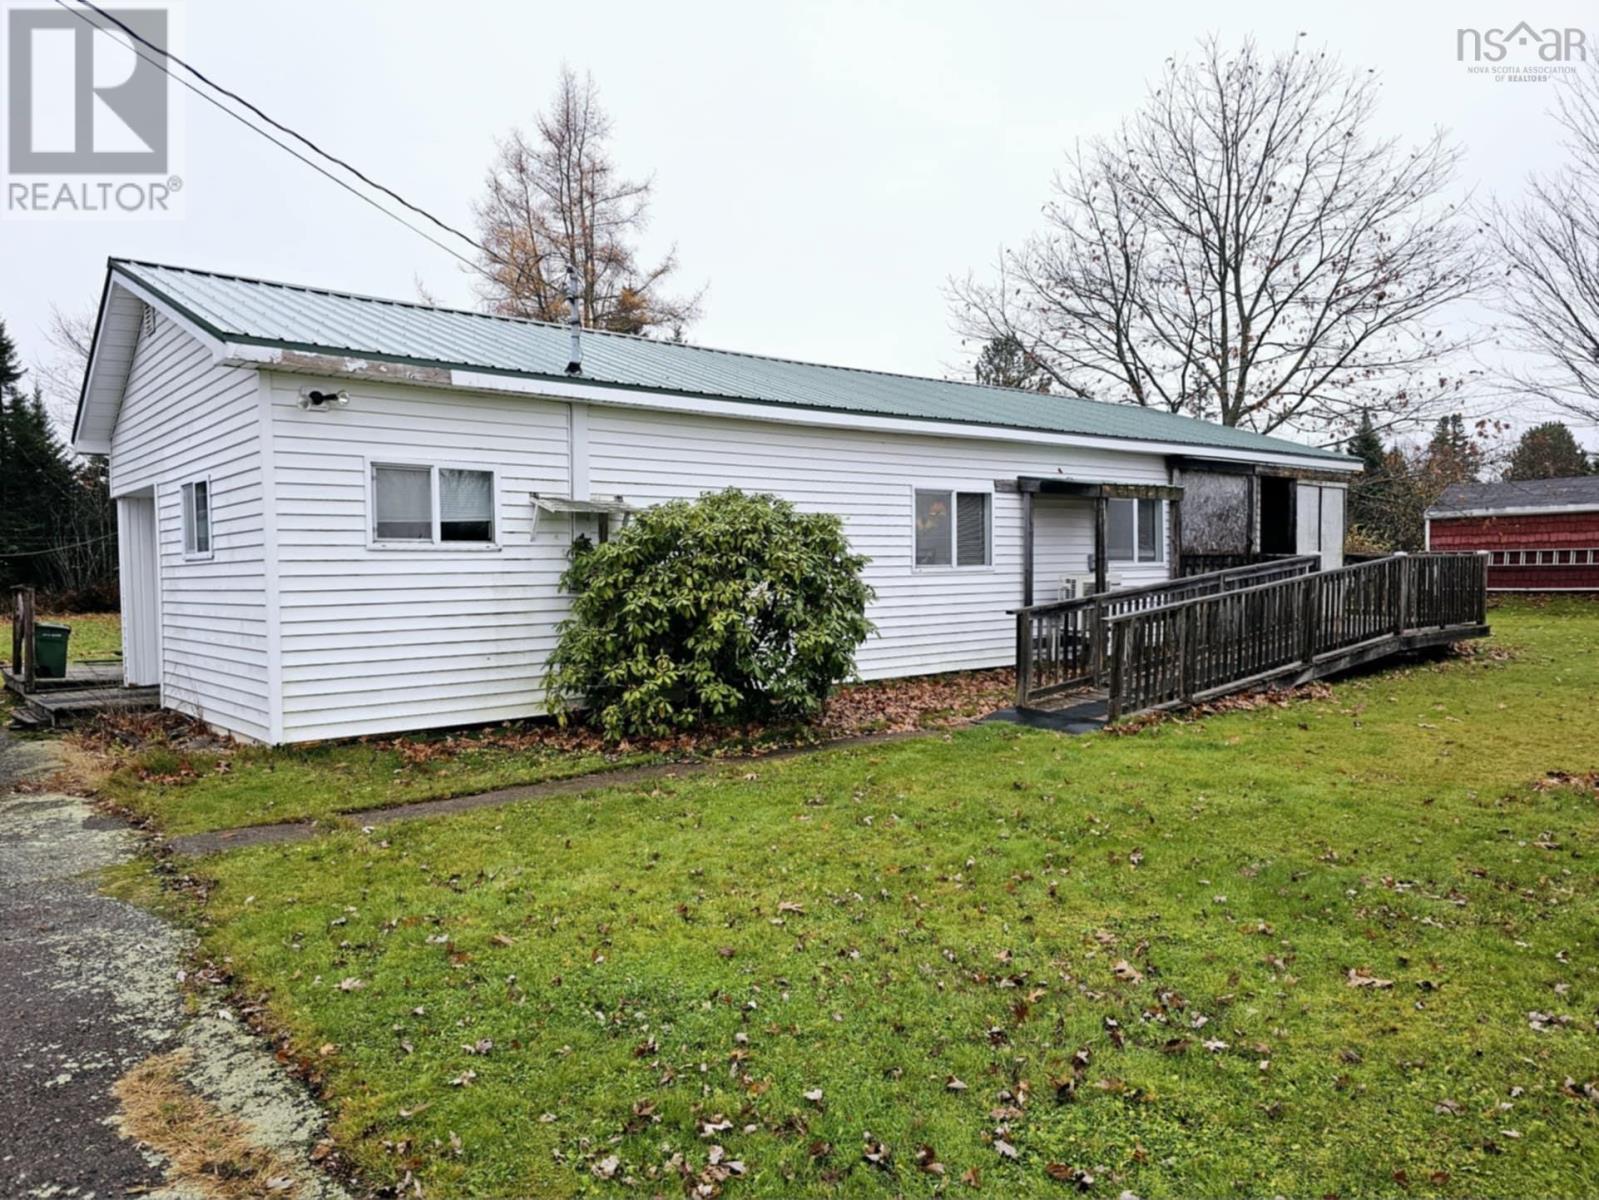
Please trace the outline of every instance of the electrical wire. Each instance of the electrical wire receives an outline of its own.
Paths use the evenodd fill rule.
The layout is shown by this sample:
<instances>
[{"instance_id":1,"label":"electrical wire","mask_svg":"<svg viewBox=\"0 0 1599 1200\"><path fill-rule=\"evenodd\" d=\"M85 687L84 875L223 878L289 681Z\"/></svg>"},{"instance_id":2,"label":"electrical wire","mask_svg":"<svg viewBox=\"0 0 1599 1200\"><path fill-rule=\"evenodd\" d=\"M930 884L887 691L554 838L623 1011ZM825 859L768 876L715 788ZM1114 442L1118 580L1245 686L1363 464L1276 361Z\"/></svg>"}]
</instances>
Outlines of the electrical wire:
<instances>
[{"instance_id":1,"label":"electrical wire","mask_svg":"<svg viewBox=\"0 0 1599 1200\"><path fill-rule=\"evenodd\" d=\"M189 81L173 73L166 63L141 52L137 45L131 50L142 60L153 66L215 108L273 144L360 200L461 262L465 266L493 280L494 276L479 264L381 204L373 198L221 102ZM130 29L115 17L86 0L81 0L89 8L101 15L157 54L177 62L217 91L232 98L327 159L480 251L487 257L521 273L519 269L465 234L370 178L343 160L323 150L307 138L268 116L254 105L214 82L190 65ZM111 31L98 24L80 9L72 7L63 0L53 0L56 4L96 30L110 35Z\"/></svg>"},{"instance_id":2,"label":"electrical wire","mask_svg":"<svg viewBox=\"0 0 1599 1200\"><path fill-rule=\"evenodd\" d=\"M144 37L113 14L101 8L91 0L78 0L82 5L114 24L130 37L167 60L177 63L210 88L241 105L279 131L293 138L321 157L337 165L367 185L385 194L404 207L465 242L482 253L492 256L491 252L475 239L388 187L376 181L347 161L328 151L290 126L277 120L243 96L218 83L187 61ZM64 8L73 12L62 0L56 0ZM170 78L178 78L163 66Z\"/></svg>"}]
</instances>

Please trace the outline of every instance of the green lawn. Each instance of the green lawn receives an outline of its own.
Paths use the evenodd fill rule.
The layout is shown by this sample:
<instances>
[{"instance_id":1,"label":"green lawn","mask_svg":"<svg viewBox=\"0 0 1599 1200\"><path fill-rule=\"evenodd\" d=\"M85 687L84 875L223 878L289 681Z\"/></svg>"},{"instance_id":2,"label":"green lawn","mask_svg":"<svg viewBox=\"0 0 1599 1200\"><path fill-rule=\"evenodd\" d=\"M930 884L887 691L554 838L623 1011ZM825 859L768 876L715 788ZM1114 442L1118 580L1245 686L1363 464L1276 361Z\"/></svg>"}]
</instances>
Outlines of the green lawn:
<instances>
[{"instance_id":1,"label":"green lawn","mask_svg":"<svg viewBox=\"0 0 1599 1200\"><path fill-rule=\"evenodd\" d=\"M95 659L120 658L122 653L120 616L116 613L80 613L67 615L53 614L39 614L36 621L62 623L72 627L68 646L68 656L71 661ZM3 653L10 656L12 619L8 616L0 620L0 646L4 647Z\"/></svg>"},{"instance_id":2,"label":"green lawn","mask_svg":"<svg viewBox=\"0 0 1599 1200\"><path fill-rule=\"evenodd\" d=\"M931 1194L1070 1195L1079 1184L1098 1196L1579 1196L1599 1193L1599 1048L1599 798L1589 786L1547 786L1548 773L1599 770L1599 604L1496 609L1496 652L1341 683L1332 698L1165 725L1134 735L1072 738L994 725L867 750L838 750L640 789L617 789L227 855L194 868L214 881L201 921L205 948L259 994L326 1091L340 1148L375 1183L416 1175L426 1196L679 1195L686 1173L731 1197Z\"/></svg>"}]
</instances>

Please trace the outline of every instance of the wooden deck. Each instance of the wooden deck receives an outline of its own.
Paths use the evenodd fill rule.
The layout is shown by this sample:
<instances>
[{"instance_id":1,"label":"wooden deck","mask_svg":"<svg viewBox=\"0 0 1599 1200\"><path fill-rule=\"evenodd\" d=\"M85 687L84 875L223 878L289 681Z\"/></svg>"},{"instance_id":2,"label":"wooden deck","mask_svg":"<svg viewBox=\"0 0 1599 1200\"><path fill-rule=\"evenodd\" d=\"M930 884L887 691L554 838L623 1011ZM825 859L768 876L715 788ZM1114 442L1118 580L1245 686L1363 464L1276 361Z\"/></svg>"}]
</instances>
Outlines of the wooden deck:
<instances>
[{"instance_id":1,"label":"wooden deck","mask_svg":"<svg viewBox=\"0 0 1599 1200\"><path fill-rule=\"evenodd\" d=\"M0 668L5 687L19 698L13 714L14 723L27 728L55 728L108 711L154 709L159 707L160 689L154 686L124 686L122 667L119 659L69 663L66 677L57 679L35 678L32 691L25 691L20 677L10 667Z\"/></svg>"}]
</instances>

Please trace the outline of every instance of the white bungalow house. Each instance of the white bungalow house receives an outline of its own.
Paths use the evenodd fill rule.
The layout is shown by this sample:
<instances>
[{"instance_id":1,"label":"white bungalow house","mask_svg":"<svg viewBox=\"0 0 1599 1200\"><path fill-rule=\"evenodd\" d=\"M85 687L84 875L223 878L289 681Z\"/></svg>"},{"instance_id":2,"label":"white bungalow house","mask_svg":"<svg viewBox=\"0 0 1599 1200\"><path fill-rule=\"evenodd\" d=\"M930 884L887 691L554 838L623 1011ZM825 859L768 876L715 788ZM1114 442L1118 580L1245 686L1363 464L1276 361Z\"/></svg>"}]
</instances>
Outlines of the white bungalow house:
<instances>
[{"instance_id":1,"label":"white bungalow house","mask_svg":"<svg viewBox=\"0 0 1599 1200\"><path fill-rule=\"evenodd\" d=\"M735 485L841 515L878 596L869 614L879 629L857 655L867 679L996 666L1013 661L1016 607L1078 588L1157 581L1181 571L1184 556L1319 553L1328 567L1341 563L1344 481L1359 465L1342 455L1146 409L775 359L585 330L575 373L564 327L143 263L111 260L72 440L79 452L108 455L119 517L126 682L159 685L163 704L250 739L279 744L539 715L545 662L567 603L558 585L572 539L653 503Z\"/></svg>"}]
</instances>

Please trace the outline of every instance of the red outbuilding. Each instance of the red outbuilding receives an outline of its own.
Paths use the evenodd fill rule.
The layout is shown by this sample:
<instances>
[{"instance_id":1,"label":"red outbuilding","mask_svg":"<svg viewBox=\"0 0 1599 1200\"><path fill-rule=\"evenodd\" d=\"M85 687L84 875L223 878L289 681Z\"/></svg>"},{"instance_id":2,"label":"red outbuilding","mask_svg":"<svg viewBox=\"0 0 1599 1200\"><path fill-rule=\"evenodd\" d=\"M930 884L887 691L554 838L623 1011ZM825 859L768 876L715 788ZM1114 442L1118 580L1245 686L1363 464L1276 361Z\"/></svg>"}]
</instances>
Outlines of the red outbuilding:
<instances>
[{"instance_id":1,"label":"red outbuilding","mask_svg":"<svg viewBox=\"0 0 1599 1200\"><path fill-rule=\"evenodd\" d=\"M1476 551L1489 553L1488 589L1503 592L1599 592L1599 475L1571 478L1460 484L1449 487L1426 515L1427 549L1434 551Z\"/></svg>"}]
</instances>

